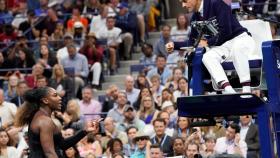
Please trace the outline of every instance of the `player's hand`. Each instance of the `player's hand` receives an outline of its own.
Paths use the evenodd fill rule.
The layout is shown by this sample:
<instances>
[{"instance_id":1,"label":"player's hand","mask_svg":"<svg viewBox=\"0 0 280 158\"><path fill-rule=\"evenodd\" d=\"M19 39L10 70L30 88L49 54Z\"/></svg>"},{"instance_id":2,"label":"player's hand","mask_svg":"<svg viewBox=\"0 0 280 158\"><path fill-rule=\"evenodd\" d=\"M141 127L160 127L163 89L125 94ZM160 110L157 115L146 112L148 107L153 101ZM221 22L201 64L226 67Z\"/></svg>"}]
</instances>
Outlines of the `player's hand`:
<instances>
[{"instance_id":1,"label":"player's hand","mask_svg":"<svg viewBox=\"0 0 280 158\"><path fill-rule=\"evenodd\" d=\"M199 46L202 47L208 47L208 43L207 40L201 39L203 40L200 40Z\"/></svg>"},{"instance_id":2,"label":"player's hand","mask_svg":"<svg viewBox=\"0 0 280 158\"><path fill-rule=\"evenodd\" d=\"M84 130L89 133L90 131L90 133L94 133L94 134L98 133L99 126L99 122L102 120L100 118L99 120L87 121L85 127L85 129Z\"/></svg>"}]
</instances>

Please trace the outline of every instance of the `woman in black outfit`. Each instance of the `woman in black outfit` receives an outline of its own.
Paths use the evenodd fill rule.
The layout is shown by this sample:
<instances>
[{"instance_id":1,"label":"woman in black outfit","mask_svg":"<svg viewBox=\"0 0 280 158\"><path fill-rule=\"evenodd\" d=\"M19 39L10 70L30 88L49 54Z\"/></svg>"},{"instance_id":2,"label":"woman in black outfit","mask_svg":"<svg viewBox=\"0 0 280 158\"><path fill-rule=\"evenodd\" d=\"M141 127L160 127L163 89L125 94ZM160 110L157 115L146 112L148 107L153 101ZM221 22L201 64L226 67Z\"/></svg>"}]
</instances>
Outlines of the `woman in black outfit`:
<instances>
[{"instance_id":1,"label":"woman in black outfit","mask_svg":"<svg viewBox=\"0 0 280 158\"><path fill-rule=\"evenodd\" d=\"M58 128L54 123L51 117L52 112L61 109L61 98L56 91L52 88L48 87L39 88L27 91L24 96L25 101L22 107L17 111L15 124L20 127L21 126L28 125L29 127L28 131L29 147L30 151L29 158L61 158L65 157L63 151L64 151L73 146L88 133L91 132L95 134L98 132L98 121L87 122L87 123L84 129L79 131L73 136L66 139L63 138L61 132Z\"/></svg>"}]
</instances>

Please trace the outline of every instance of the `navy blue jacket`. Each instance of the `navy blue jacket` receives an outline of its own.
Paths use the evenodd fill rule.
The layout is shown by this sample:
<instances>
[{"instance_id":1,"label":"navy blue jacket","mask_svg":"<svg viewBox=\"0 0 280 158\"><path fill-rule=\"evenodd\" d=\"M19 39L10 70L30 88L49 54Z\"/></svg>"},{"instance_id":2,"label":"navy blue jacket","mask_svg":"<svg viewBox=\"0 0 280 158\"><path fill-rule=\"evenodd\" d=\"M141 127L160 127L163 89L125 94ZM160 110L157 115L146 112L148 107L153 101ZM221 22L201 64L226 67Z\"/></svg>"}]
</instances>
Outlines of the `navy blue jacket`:
<instances>
[{"instance_id":1,"label":"navy blue jacket","mask_svg":"<svg viewBox=\"0 0 280 158\"><path fill-rule=\"evenodd\" d=\"M207 40L209 46L219 46L226 42L226 41L230 40L246 31L247 33L247 29L241 26L236 17L232 14L231 7L222 0L203 0L203 18L201 19L200 15L198 12L193 14L191 21L194 21L207 20L214 17L217 19L219 29L219 33L217 36L208 38ZM193 45L194 41L194 40L198 34L194 28L193 27L190 36L190 44Z\"/></svg>"}]
</instances>

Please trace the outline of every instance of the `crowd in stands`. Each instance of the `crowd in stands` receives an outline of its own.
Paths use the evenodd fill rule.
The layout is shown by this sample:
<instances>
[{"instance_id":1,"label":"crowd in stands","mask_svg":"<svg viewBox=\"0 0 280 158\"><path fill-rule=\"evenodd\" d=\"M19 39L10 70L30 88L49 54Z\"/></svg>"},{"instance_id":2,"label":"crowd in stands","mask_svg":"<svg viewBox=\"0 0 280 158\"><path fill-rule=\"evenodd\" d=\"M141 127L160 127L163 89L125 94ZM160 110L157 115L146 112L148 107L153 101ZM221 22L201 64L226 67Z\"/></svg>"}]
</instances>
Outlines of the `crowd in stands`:
<instances>
[{"instance_id":1,"label":"crowd in stands","mask_svg":"<svg viewBox=\"0 0 280 158\"><path fill-rule=\"evenodd\" d=\"M157 30L162 9L158 7L163 2L155 0L75 0L52 1L48 0L0 0L0 81L2 89L0 89L0 157L9 158L21 158L28 157L28 132L27 127L17 128L13 126L15 115L18 109L24 101L23 94L29 89L48 86L53 87L62 99L62 111L53 113L53 119L55 123L61 130L64 138L73 136L77 130L81 129L85 120L104 118L100 126L100 132L95 135L88 135L76 145L66 150L65 155L69 158L97 158L101 157L108 158L159 158L177 156L193 158L197 155L206 158L221 154L232 154L238 157L257 158L260 153L260 149L257 122L251 115L245 115L228 122L222 118L217 118L217 126L205 127L192 127L192 123L202 120L199 118L178 117L176 103L178 97L189 96L188 87L188 67L184 60L186 52L180 49L176 49L170 55L165 48L166 43L174 40L176 47L187 42L190 29L188 15L178 14L176 26L164 25L160 28L161 34L159 39L153 44L145 42L147 32ZM106 67L110 75L115 75L118 71L119 61L131 59L131 55L136 45L140 45L142 54L140 64L146 65L142 72L135 78L128 74L124 79L125 89L121 89L116 85L111 85L106 91L106 95L103 101L96 100L93 89L101 89L101 83ZM204 94L210 94L213 90L208 88ZM261 91L256 91L257 95L262 96Z\"/></svg>"}]
</instances>

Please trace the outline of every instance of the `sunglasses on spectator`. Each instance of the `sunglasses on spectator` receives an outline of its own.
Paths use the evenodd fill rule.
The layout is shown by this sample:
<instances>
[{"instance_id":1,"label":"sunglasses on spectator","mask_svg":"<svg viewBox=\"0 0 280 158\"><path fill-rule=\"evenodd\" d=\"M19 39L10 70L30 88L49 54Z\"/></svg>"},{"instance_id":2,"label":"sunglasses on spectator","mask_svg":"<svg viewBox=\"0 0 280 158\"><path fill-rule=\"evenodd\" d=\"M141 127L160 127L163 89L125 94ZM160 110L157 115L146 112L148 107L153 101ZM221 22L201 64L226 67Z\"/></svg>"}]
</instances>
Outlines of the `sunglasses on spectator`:
<instances>
[{"instance_id":1,"label":"sunglasses on spectator","mask_svg":"<svg viewBox=\"0 0 280 158\"><path fill-rule=\"evenodd\" d=\"M142 141L147 140L147 139L143 137L144 138L139 138L135 141L139 142L137 141Z\"/></svg>"}]
</instances>

